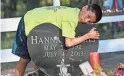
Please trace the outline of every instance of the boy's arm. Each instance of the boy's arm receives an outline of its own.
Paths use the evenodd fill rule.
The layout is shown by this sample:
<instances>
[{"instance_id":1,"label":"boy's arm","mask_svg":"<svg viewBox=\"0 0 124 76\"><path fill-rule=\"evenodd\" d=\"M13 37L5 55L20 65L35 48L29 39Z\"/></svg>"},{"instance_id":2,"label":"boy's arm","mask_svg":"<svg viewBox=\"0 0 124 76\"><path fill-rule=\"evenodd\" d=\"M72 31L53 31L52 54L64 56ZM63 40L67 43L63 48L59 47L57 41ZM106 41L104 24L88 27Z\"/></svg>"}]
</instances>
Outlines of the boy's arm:
<instances>
[{"instance_id":1,"label":"boy's arm","mask_svg":"<svg viewBox=\"0 0 124 76\"><path fill-rule=\"evenodd\" d=\"M98 31L95 31L96 28L92 28L89 32L82 36L75 38L65 38L65 43L66 47L71 47L79 44L83 42L88 39L99 39L99 35Z\"/></svg>"}]
</instances>

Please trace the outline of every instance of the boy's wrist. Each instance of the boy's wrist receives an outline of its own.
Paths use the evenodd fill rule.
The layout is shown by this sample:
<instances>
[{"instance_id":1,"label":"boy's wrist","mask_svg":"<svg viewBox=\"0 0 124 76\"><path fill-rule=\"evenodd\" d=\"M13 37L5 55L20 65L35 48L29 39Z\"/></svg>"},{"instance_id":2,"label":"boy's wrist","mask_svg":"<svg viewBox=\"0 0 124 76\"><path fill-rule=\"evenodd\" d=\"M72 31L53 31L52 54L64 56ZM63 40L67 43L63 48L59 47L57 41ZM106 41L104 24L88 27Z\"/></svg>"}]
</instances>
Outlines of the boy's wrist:
<instances>
[{"instance_id":1,"label":"boy's wrist","mask_svg":"<svg viewBox=\"0 0 124 76\"><path fill-rule=\"evenodd\" d=\"M86 39L89 39L90 37L88 33L86 33L85 36Z\"/></svg>"}]
</instances>

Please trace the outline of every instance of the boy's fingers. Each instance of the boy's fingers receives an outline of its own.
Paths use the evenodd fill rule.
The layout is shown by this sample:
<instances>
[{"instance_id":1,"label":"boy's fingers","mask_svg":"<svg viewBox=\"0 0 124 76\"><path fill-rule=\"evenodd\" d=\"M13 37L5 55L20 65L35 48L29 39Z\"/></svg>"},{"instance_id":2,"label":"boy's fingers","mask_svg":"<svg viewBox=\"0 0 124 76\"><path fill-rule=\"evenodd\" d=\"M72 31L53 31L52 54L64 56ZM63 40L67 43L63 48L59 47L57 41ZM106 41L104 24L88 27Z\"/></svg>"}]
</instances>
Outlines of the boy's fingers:
<instances>
[{"instance_id":1,"label":"boy's fingers","mask_svg":"<svg viewBox=\"0 0 124 76\"><path fill-rule=\"evenodd\" d=\"M98 37L101 35L96 35Z\"/></svg>"},{"instance_id":2,"label":"boy's fingers","mask_svg":"<svg viewBox=\"0 0 124 76\"><path fill-rule=\"evenodd\" d=\"M95 31L96 28L93 28L90 30Z\"/></svg>"},{"instance_id":3,"label":"boy's fingers","mask_svg":"<svg viewBox=\"0 0 124 76\"><path fill-rule=\"evenodd\" d=\"M98 33L96 33L96 35L101 35Z\"/></svg>"},{"instance_id":4,"label":"boy's fingers","mask_svg":"<svg viewBox=\"0 0 124 76\"><path fill-rule=\"evenodd\" d=\"M100 33L98 31L95 32Z\"/></svg>"},{"instance_id":5,"label":"boy's fingers","mask_svg":"<svg viewBox=\"0 0 124 76\"><path fill-rule=\"evenodd\" d=\"M96 28L93 28L93 30L96 30Z\"/></svg>"},{"instance_id":6,"label":"boy's fingers","mask_svg":"<svg viewBox=\"0 0 124 76\"><path fill-rule=\"evenodd\" d=\"M99 39L99 37L96 37L96 39Z\"/></svg>"}]
</instances>

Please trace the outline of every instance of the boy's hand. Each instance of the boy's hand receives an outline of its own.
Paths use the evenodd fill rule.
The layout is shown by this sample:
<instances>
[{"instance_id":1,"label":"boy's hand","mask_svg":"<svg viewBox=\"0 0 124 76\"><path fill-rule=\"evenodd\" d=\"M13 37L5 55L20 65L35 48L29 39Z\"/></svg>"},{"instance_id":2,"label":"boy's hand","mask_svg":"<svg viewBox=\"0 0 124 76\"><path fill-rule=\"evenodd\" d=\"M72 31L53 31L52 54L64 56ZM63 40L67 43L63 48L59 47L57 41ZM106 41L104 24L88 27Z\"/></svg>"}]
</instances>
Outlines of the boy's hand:
<instances>
[{"instance_id":1,"label":"boy's hand","mask_svg":"<svg viewBox=\"0 0 124 76\"><path fill-rule=\"evenodd\" d=\"M89 32L82 36L74 38L67 38L66 36L65 41L66 48L67 47L71 47L79 44L83 42L88 39L99 39L99 35L98 31L95 31L96 28L92 28Z\"/></svg>"},{"instance_id":2,"label":"boy's hand","mask_svg":"<svg viewBox=\"0 0 124 76\"><path fill-rule=\"evenodd\" d=\"M100 36L98 32L97 30L96 32L96 28L93 28L87 33L88 39L99 39L99 35Z\"/></svg>"}]
</instances>

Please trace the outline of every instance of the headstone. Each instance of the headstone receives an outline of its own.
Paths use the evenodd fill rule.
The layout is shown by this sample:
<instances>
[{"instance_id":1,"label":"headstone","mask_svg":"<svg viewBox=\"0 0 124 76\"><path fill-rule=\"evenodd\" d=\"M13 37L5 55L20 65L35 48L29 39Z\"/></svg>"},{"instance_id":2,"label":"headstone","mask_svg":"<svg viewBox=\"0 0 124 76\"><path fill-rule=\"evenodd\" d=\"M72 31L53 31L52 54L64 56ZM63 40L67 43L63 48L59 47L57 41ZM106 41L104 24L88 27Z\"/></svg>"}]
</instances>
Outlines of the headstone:
<instances>
[{"instance_id":1,"label":"headstone","mask_svg":"<svg viewBox=\"0 0 124 76\"><path fill-rule=\"evenodd\" d=\"M89 53L92 52L96 52L98 49L98 40L87 40L80 44L71 48L66 48L64 44L65 44L64 39L64 37L62 37L62 32L59 28L52 24L48 23L45 23L37 26L29 33L27 41L28 49L30 56L33 61L40 69L42 71L47 75L50 76L65 76L61 74L66 74L66 76L77 76L75 75L82 76L80 67L79 69L79 64L83 63L84 62L89 60ZM91 25L79 23L77 28L76 29L76 37L81 36L89 31L94 26L92 25ZM78 75L79 74L81 75Z\"/></svg>"}]
</instances>

